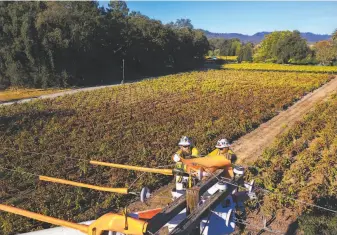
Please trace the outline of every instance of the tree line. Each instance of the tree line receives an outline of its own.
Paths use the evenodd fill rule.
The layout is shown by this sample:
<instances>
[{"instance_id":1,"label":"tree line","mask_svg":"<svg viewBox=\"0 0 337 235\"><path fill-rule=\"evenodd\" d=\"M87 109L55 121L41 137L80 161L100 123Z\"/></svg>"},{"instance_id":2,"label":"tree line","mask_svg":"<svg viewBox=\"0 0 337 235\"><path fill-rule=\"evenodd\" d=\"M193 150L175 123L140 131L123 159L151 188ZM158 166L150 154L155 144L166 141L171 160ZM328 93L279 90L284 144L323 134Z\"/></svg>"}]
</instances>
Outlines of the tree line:
<instances>
[{"instance_id":1,"label":"tree line","mask_svg":"<svg viewBox=\"0 0 337 235\"><path fill-rule=\"evenodd\" d=\"M125 75L128 79L143 76L149 76L190 70L202 65L209 46L208 40L202 31L194 29L190 21L182 19L166 24L143 15L139 12L130 12L125 1L111 1L107 8L100 7L96 1L80 2L40 2L0 2L0 87L13 86L38 87L60 87L90 85L105 83L121 82L123 74L123 59L125 66Z\"/></svg>"},{"instance_id":2,"label":"tree line","mask_svg":"<svg viewBox=\"0 0 337 235\"><path fill-rule=\"evenodd\" d=\"M254 45L251 43L241 43L239 39L227 39L213 38L209 40L210 45L210 49L208 53L211 56L238 56L238 62L247 61L284 64L312 64L335 65L337 64L337 29L333 32L331 40L321 41L318 42L313 45L308 45L307 41L301 37L300 32L296 30L292 31L276 31L265 36L261 43Z\"/></svg>"}]
</instances>

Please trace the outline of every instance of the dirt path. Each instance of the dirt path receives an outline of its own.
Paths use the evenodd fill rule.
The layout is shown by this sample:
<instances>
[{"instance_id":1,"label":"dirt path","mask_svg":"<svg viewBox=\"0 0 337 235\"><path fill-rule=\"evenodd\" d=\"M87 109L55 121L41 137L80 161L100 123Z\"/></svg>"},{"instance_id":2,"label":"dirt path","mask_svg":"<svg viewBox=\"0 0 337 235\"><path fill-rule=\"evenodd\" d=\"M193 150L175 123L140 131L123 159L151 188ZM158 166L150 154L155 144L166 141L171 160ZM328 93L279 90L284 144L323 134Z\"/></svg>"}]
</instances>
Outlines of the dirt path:
<instances>
[{"instance_id":1,"label":"dirt path","mask_svg":"<svg viewBox=\"0 0 337 235\"><path fill-rule=\"evenodd\" d=\"M3 106L16 104L29 102L33 100L40 99L49 99L70 94L74 94L80 92L87 91L91 91L106 88L120 85L121 84L117 84L115 85L110 85L93 87L83 88L76 89L67 91L59 92L51 94L43 95L37 97L27 98L16 101L6 102L0 103L0 106Z\"/></svg>"},{"instance_id":2,"label":"dirt path","mask_svg":"<svg viewBox=\"0 0 337 235\"><path fill-rule=\"evenodd\" d=\"M282 133L288 129L292 126L298 121L302 119L302 117L315 107L315 105L322 101L326 100L332 93L337 92L337 77L326 84L312 92L308 94L298 101L288 109L281 112L276 116L270 120L265 123L261 124L258 128L242 137L233 143L232 146L233 151L237 154L238 158L238 164L243 163L248 165L257 159L262 153L264 149L271 145L276 136Z\"/></svg>"}]
</instances>

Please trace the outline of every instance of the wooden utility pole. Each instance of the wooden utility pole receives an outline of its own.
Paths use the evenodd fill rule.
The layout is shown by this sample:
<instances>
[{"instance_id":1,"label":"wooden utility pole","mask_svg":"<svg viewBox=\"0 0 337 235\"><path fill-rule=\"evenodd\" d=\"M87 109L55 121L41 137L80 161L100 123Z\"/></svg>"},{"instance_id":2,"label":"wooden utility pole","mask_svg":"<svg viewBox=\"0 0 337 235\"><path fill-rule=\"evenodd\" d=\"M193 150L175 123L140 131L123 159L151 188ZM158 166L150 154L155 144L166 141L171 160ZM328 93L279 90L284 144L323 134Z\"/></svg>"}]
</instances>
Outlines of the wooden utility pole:
<instances>
[{"instance_id":1,"label":"wooden utility pole","mask_svg":"<svg viewBox=\"0 0 337 235\"><path fill-rule=\"evenodd\" d=\"M123 60L123 77L122 84L124 84L125 80L125 76L124 67L125 69L124 64L124 58Z\"/></svg>"},{"instance_id":2,"label":"wooden utility pole","mask_svg":"<svg viewBox=\"0 0 337 235\"><path fill-rule=\"evenodd\" d=\"M200 193L199 195L200 187L194 187L192 188L188 188L186 191L186 195L187 211L187 215L188 215L196 209L198 205L200 198Z\"/></svg>"},{"instance_id":3,"label":"wooden utility pole","mask_svg":"<svg viewBox=\"0 0 337 235\"><path fill-rule=\"evenodd\" d=\"M186 191L186 201L187 205L186 210L186 216L190 215L190 214L196 210L197 210L200 198L200 187L194 187L192 188L188 188ZM200 233L200 226L198 225L191 231L190 235L199 235Z\"/></svg>"}]
</instances>

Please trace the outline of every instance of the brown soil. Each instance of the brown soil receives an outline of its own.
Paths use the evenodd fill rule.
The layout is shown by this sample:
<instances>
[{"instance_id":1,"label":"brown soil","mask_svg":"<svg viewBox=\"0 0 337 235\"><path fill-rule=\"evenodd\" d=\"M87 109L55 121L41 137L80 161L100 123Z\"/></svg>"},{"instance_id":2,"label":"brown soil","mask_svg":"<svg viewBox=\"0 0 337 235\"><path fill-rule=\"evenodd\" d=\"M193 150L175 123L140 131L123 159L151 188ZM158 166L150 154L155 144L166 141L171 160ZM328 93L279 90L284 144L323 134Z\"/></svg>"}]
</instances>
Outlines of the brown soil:
<instances>
[{"instance_id":1,"label":"brown soil","mask_svg":"<svg viewBox=\"0 0 337 235\"><path fill-rule=\"evenodd\" d=\"M255 161L262 153L264 149L270 146L275 138L280 134L291 127L319 103L329 98L332 93L337 92L337 77L336 77L318 89L306 95L300 100L286 110L282 111L276 116L267 122L260 125L258 128L232 143L232 148L238 157L238 164L248 165ZM153 196L146 205L143 203L137 202L130 205L129 208L132 211L143 210L161 207L166 205L171 201L168 197L172 196L170 192L174 184L170 184L153 193ZM289 234L296 234L291 228L293 223L296 219L296 215L289 209L286 209L277 213L275 220L270 224L269 228ZM247 221L248 223L253 224L259 227L263 227L262 214L253 212L249 214ZM257 234L260 230L248 226L247 229L253 234ZM266 232L262 234L274 234L276 233Z\"/></svg>"}]
</instances>

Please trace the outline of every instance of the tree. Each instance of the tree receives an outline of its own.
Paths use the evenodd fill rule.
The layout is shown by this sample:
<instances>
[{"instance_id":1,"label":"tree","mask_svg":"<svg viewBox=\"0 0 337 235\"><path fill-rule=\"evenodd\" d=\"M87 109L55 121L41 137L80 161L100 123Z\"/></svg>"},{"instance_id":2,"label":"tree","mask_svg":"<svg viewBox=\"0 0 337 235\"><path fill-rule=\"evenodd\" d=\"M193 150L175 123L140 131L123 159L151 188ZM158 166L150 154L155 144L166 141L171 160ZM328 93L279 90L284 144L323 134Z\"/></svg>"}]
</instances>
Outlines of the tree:
<instances>
[{"instance_id":1,"label":"tree","mask_svg":"<svg viewBox=\"0 0 337 235\"><path fill-rule=\"evenodd\" d=\"M292 31L294 32L288 31L275 31L270 34L266 35L264 39L261 43L253 57L255 62L263 62L286 63L295 63L304 59L307 57L310 51L305 39L302 38L299 31Z\"/></svg>"},{"instance_id":2,"label":"tree","mask_svg":"<svg viewBox=\"0 0 337 235\"><path fill-rule=\"evenodd\" d=\"M77 85L90 85L102 83L120 82L122 77L122 63L124 59L127 69L127 75L135 78L146 75L150 76L159 73L172 72L172 66L176 72L195 68L203 64L204 57L209 49L209 44L203 32L198 30L194 30L191 21L187 19L179 19L172 25L163 25L160 21L151 19L139 12L130 12L125 1L111 1L106 9L98 6L98 2L90 1L88 2L0 2L0 86L20 86L43 87Z\"/></svg>"},{"instance_id":3,"label":"tree","mask_svg":"<svg viewBox=\"0 0 337 235\"><path fill-rule=\"evenodd\" d=\"M291 35L291 31L275 31L270 34L266 35L260 44L253 57L254 62L276 62L277 60L277 45L280 41L284 40L285 37Z\"/></svg>"},{"instance_id":4,"label":"tree","mask_svg":"<svg viewBox=\"0 0 337 235\"><path fill-rule=\"evenodd\" d=\"M218 49L214 50L214 56L220 56L220 51L221 50Z\"/></svg>"},{"instance_id":5,"label":"tree","mask_svg":"<svg viewBox=\"0 0 337 235\"><path fill-rule=\"evenodd\" d=\"M332 62L336 57L336 50L334 47L332 42L330 41L320 41L315 44L316 59L324 65L331 64Z\"/></svg>"},{"instance_id":6,"label":"tree","mask_svg":"<svg viewBox=\"0 0 337 235\"><path fill-rule=\"evenodd\" d=\"M306 40L301 37L300 32L295 30L290 35L286 35L283 39L278 41L276 45L276 51L277 63L288 63L292 62L295 63L306 58L309 52L309 49Z\"/></svg>"},{"instance_id":7,"label":"tree","mask_svg":"<svg viewBox=\"0 0 337 235\"><path fill-rule=\"evenodd\" d=\"M174 25L177 28L187 28L192 29L194 28L192 24L190 19L177 19Z\"/></svg>"},{"instance_id":8,"label":"tree","mask_svg":"<svg viewBox=\"0 0 337 235\"><path fill-rule=\"evenodd\" d=\"M336 28L332 35L332 40L335 42L337 42L337 30Z\"/></svg>"},{"instance_id":9,"label":"tree","mask_svg":"<svg viewBox=\"0 0 337 235\"><path fill-rule=\"evenodd\" d=\"M239 39L231 39L217 38L213 38L209 40L209 42L211 50L219 49L220 51L220 55L225 56L233 56L238 55L239 51L240 51L241 43Z\"/></svg>"},{"instance_id":10,"label":"tree","mask_svg":"<svg viewBox=\"0 0 337 235\"><path fill-rule=\"evenodd\" d=\"M251 43L247 43L247 44L242 45L240 50L239 52L238 59L237 59L240 64L243 61L247 61L251 62L253 59L253 45Z\"/></svg>"}]
</instances>

